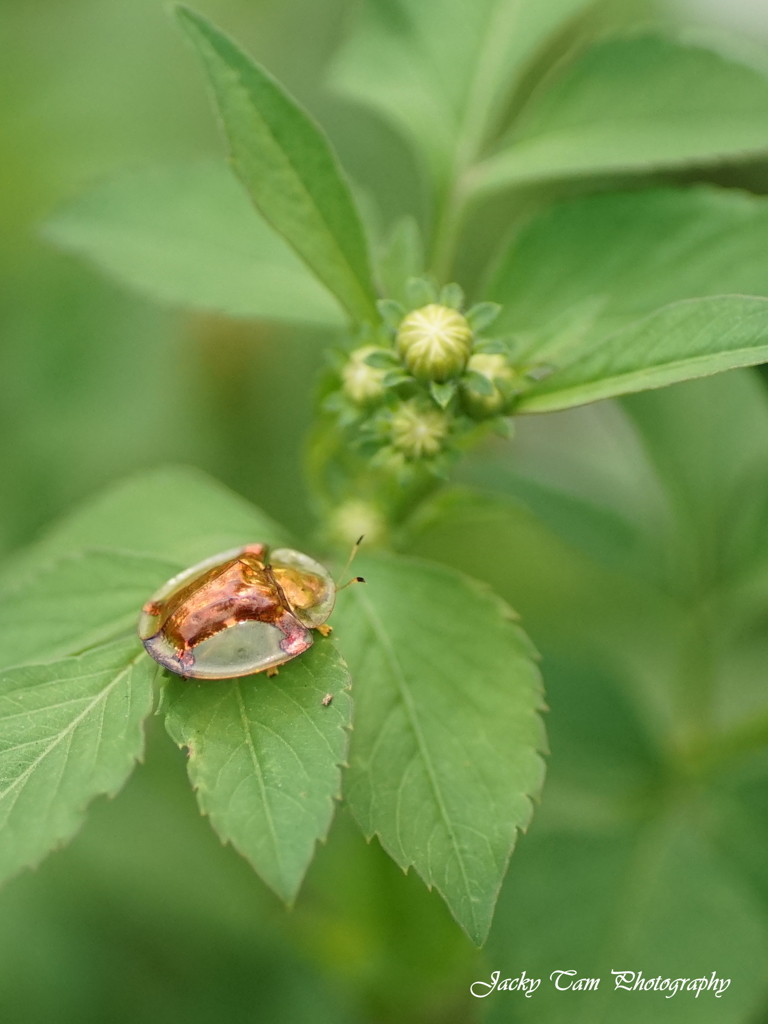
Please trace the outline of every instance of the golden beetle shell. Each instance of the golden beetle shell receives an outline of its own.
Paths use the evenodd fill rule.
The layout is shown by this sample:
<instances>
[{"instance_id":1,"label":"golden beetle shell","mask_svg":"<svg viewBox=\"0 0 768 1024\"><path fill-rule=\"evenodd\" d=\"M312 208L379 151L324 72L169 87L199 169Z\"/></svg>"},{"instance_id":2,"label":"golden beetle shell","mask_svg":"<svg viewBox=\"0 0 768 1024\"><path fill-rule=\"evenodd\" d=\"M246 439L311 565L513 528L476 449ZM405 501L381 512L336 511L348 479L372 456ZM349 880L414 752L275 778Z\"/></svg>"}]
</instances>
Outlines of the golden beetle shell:
<instances>
[{"instance_id":1,"label":"golden beetle shell","mask_svg":"<svg viewBox=\"0 0 768 1024\"><path fill-rule=\"evenodd\" d=\"M168 580L143 607L137 630L147 652L162 666L186 678L215 680L240 677L275 668L307 650L313 643L312 629L322 626L334 608L336 587L327 569L304 553L283 547L270 552L264 544L253 544L214 555Z\"/></svg>"}]
</instances>

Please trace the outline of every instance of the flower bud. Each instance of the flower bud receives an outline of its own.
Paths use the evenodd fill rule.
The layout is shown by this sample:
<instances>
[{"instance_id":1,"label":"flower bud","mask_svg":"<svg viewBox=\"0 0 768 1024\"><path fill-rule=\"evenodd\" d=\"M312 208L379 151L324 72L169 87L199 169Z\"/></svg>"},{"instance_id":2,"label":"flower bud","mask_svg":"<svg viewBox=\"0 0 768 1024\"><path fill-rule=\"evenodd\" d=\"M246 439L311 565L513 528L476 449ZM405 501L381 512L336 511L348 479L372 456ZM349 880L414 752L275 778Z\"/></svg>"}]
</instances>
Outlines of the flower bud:
<instances>
[{"instance_id":1,"label":"flower bud","mask_svg":"<svg viewBox=\"0 0 768 1024\"><path fill-rule=\"evenodd\" d=\"M464 370L472 348L473 333L465 317L452 308L433 303L409 313L402 321L397 334L397 345L398 351L409 371L418 379L442 382L460 375Z\"/></svg>"},{"instance_id":2,"label":"flower bud","mask_svg":"<svg viewBox=\"0 0 768 1024\"><path fill-rule=\"evenodd\" d=\"M508 406L513 395L515 372L503 354L477 353L471 356L467 364L467 372L478 374L487 379L491 386L491 394L482 394L472 388L471 381L462 387L464 406L471 416L478 419L490 418L503 413Z\"/></svg>"},{"instance_id":3,"label":"flower bud","mask_svg":"<svg viewBox=\"0 0 768 1024\"><path fill-rule=\"evenodd\" d=\"M343 545L353 545L361 536L365 537L366 547L375 546L382 543L386 535L386 522L380 510L370 502L359 499L349 499L336 508L331 517L330 532L333 538Z\"/></svg>"},{"instance_id":4,"label":"flower bud","mask_svg":"<svg viewBox=\"0 0 768 1024\"><path fill-rule=\"evenodd\" d=\"M449 428L448 419L444 413L434 409L422 408L418 402L411 400L402 404L393 414L390 427L392 444L395 449L410 459L417 459L436 456L441 449Z\"/></svg>"},{"instance_id":5,"label":"flower bud","mask_svg":"<svg viewBox=\"0 0 768 1024\"><path fill-rule=\"evenodd\" d=\"M385 392L383 381L386 370L369 366L365 361L368 356L377 351L375 346L368 345L357 349L350 353L349 358L341 371L344 392L354 402L361 405L370 403L383 397Z\"/></svg>"}]
</instances>

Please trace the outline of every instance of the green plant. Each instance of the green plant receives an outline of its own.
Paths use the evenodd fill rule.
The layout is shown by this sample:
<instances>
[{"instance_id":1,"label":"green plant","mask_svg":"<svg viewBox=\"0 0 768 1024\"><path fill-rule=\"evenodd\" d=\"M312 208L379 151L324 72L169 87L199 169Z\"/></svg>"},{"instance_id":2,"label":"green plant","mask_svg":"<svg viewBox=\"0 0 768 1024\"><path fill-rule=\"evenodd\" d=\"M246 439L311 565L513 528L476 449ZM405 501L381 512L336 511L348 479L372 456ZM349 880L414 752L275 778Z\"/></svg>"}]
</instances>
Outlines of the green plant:
<instances>
[{"instance_id":1,"label":"green plant","mask_svg":"<svg viewBox=\"0 0 768 1024\"><path fill-rule=\"evenodd\" d=\"M173 740L189 750L189 771L202 811L286 902L293 902L315 849L330 827L345 761L344 799L367 838L375 835L395 861L437 889L474 943L484 942L517 832L527 826L543 777L542 695L534 651L507 604L469 577L484 549L460 539L466 517L506 515L503 475L490 469L474 497L448 485L464 453L519 414L557 411L768 360L768 261L765 200L708 186L650 188L571 197L522 188L570 180L603 176L732 161L768 148L768 84L758 72L705 47L653 32L604 34L599 16L580 0L523 3L404 2L371 6L334 65L335 87L376 109L407 135L422 163L432 200L425 228L406 215L380 240L373 237L326 138L279 84L202 18L182 8L180 18L206 68L243 191L222 164L177 166L120 177L56 214L44 228L51 241L89 256L140 290L191 307L308 325L337 341L320 384L307 475L319 521L314 549L338 559L361 532L368 538L359 569L370 583L340 596L334 635L283 668L278 678L200 684L162 678L160 707ZM249 541L288 541L283 528L197 472L164 469L127 482L77 513L10 565L3 579L0 616L2 765L0 874L9 876L73 835L92 796L116 792L143 751L142 721L151 710L154 666L130 636L140 605L161 582L200 557ZM729 747L751 749L763 741L714 721L693 682L699 665L693 656L673 697L675 727L664 741L676 773L700 781ZM488 255L468 305L459 284L463 250L489 203L510 192L513 213L482 234ZM578 545L589 532L590 509L538 490L526 499ZM450 553L470 574L411 556L434 528L458 531ZM690 602L694 649L709 631L714 613L698 592ZM657 549L649 563L668 584L674 573ZM745 512L747 533L764 494L760 488ZM351 678L354 682L355 726L348 755ZM603 519L593 531L602 559L607 528ZM652 446L653 417L642 424Z\"/></svg>"}]
</instances>

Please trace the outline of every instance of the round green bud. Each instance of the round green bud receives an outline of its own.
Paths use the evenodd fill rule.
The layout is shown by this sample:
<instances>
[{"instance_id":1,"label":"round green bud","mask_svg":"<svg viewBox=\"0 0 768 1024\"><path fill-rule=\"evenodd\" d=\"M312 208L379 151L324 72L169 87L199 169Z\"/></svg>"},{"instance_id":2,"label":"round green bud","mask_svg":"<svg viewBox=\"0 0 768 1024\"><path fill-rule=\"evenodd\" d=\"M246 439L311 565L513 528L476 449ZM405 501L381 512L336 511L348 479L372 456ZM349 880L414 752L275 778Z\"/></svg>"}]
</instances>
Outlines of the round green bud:
<instances>
[{"instance_id":1,"label":"round green bud","mask_svg":"<svg viewBox=\"0 0 768 1024\"><path fill-rule=\"evenodd\" d=\"M376 546L384 541L386 534L386 521L380 510L370 502L360 499L349 499L336 508L331 517L329 526L332 537L343 545L353 545L361 536L365 536L366 546Z\"/></svg>"},{"instance_id":2,"label":"round green bud","mask_svg":"<svg viewBox=\"0 0 768 1024\"><path fill-rule=\"evenodd\" d=\"M402 320L397 335L397 349L404 363L412 375L420 380L442 382L461 375L465 367L472 348L473 332L466 318L453 308L433 303L411 312Z\"/></svg>"},{"instance_id":3,"label":"round green bud","mask_svg":"<svg viewBox=\"0 0 768 1024\"><path fill-rule=\"evenodd\" d=\"M367 357L378 350L376 346L368 345L357 349L350 353L349 358L341 371L344 392L354 402L362 405L371 403L380 399L385 395L385 389L382 382L387 370L371 367L365 361Z\"/></svg>"},{"instance_id":4,"label":"round green bud","mask_svg":"<svg viewBox=\"0 0 768 1024\"><path fill-rule=\"evenodd\" d=\"M476 419L490 418L503 413L510 403L513 393L515 371L503 354L478 353L471 356L467 364L467 372L480 374L488 380L492 387L492 394L481 394L473 389L470 382L462 388L463 402L468 413Z\"/></svg>"},{"instance_id":5,"label":"round green bud","mask_svg":"<svg viewBox=\"0 0 768 1024\"><path fill-rule=\"evenodd\" d=\"M391 422L391 443L394 448L410 459L418 459L435 456L439 453L448 434L449 428L448 418L444 413L434 409L424 408L415 400L405 402L394 412Z\"/></svg>"}]
</instances>

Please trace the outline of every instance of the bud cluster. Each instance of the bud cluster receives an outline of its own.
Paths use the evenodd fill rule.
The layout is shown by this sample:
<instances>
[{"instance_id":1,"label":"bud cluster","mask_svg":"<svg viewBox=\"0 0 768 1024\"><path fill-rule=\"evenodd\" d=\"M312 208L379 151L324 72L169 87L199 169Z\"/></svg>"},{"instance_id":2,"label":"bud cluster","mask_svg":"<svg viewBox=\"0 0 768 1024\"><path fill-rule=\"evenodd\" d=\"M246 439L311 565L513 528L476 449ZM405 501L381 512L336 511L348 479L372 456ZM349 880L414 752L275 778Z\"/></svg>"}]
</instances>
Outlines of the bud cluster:
<instances>
[{"instance_id":1,"label":"bud cluster","mask_svg":"<svg viewBox=\"0 0 768 1024\"><path fill-rule=\"evenodd\" d=\"M375 328L367 328L352 351L345 354L337 369L335 389L326 397L325 408L336 414L340 426L350 430L352 443L370 456L372 463L401 477L421 467L443 476L448 462L460 450L462 438L477 428L479 422L497 420L501 426L522 389L523 379L514 366L505 340L483 336L501 309L494 303L481 303L464 312L464 296L458 285L450 284L439 292L428 280L412 279L409 283L410 309L388 299L378 303L383 322Z\"/></svg>"}]
</instances>

